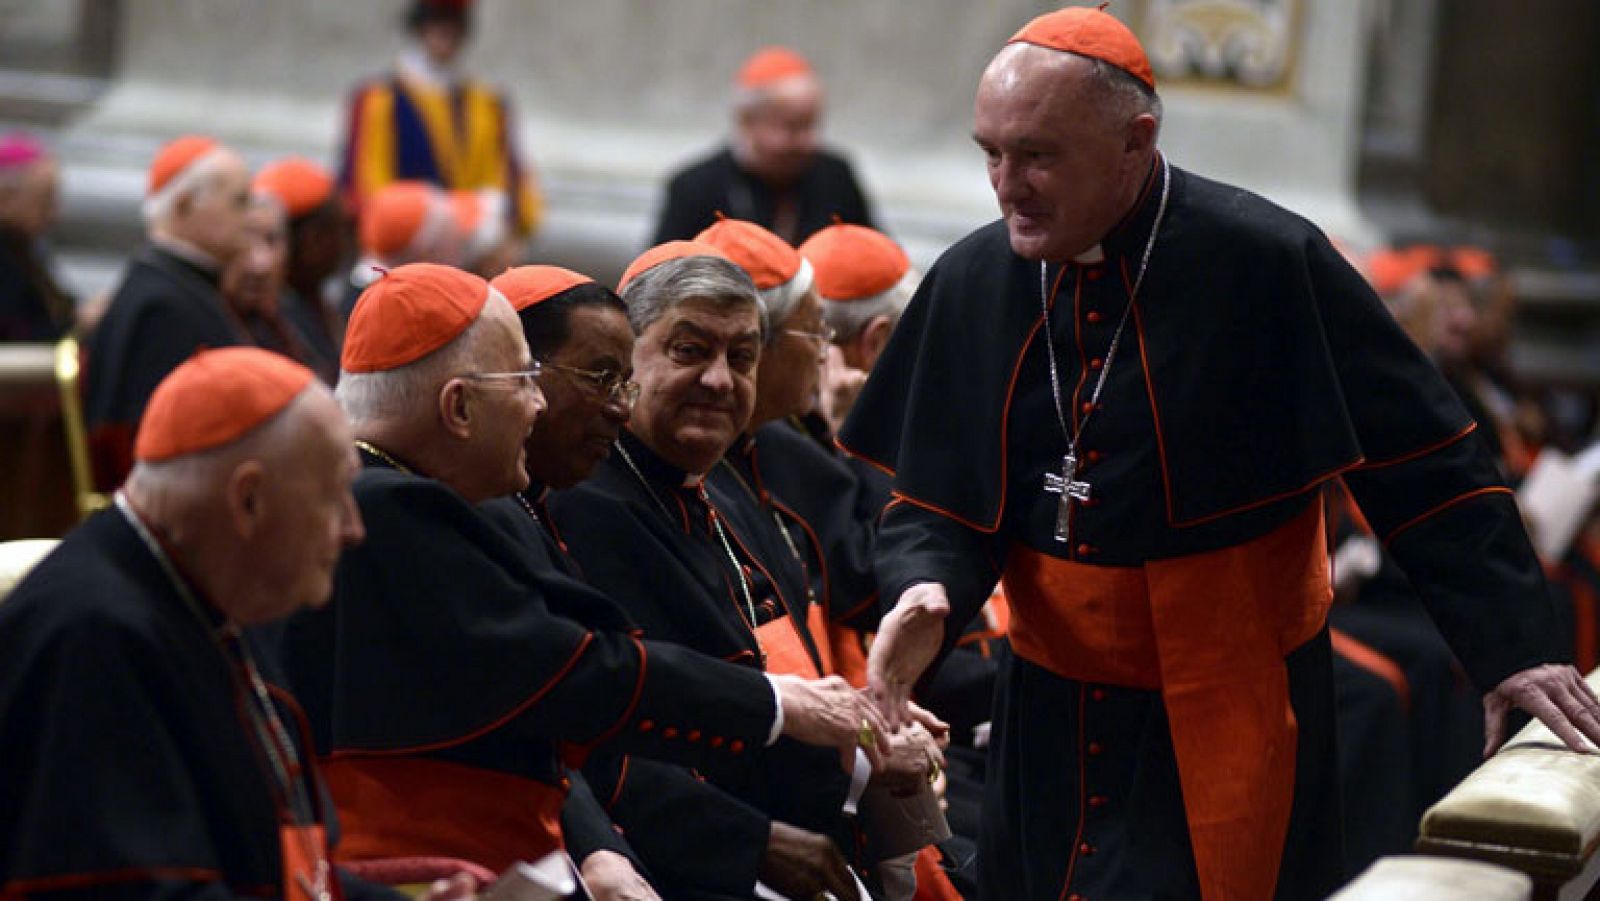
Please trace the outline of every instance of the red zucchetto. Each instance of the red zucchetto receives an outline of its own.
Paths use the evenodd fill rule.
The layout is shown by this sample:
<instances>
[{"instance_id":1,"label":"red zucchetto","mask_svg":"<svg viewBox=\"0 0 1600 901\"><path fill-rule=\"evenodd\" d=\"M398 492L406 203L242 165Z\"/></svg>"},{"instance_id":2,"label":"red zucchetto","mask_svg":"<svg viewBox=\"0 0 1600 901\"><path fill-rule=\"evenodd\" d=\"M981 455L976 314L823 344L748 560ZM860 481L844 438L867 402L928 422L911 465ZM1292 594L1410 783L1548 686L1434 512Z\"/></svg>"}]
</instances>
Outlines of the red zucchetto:
<instances>
[{"instance_id":1,"label":"red zucchetto","mask_svg":"<svg viewBox=\"0 0 1600 901\"><path fill-rule=\"evenodd\" d=\"M838 223L818 231L799 247L800 254L811 262L815 272L818 294L826 301L847 302L874 298L890 290L905 277L911 266L908 256L898 244L886 235L873 229L853 224Z\"/></svg>"},{"instance_id":2,"label":"red zucchetto","mask_svg":"<svg viewBox=\"0 0 1600 901\"><path fill-rule=\"evenodd\" d=\"M718 221L698 234L694 240L717 248L746 272L759 290L766 291L789 283L800 273L803 263L801 256L794 248L776 234L753 222L725 218L719 212Z\"/></svg>"},{"instance_id":3,"label":"red zucchetto","mask_svg":"<svg viewBox=\"0 0 1600 901\"><path fill-rule=\"evenodd\" d=\"M583 284L593 283L593 279L568 269L549 265L528 265L509 269L490 281L490 286L502 293L519 312Z\"/></svg>"},{"instance_id":4,"label":"red zucchetto","mask_svg":"<svg viewBox=\"0 0 1600 901\"><path fill-rule=\"evenodd\" d=\"M413 362L444 346L464 332L479 316L489 295L490 285L478 276L452 267L427 262L403 265L383 274L360 295L348 322L340 369L353 373L387 371Z\"/></svg>"},{"instance_id":5,"label":"red zucchetto","mask_svg":"<svg viewBox=\"0 0 1600 901\"><path fill-rule=\"evenodd\" d=\"M236 441L282 412L315 378L310 369L282 355L255 347L231 347L199 352L173 370L158 384L143 414L135 441L134 456L138 462L155 463L224 446Z\"/></svg>"},{"instance_id":6,"label":"red zucchetto","mask_svg":"<svg viewBox=\"0 0 1600 901\"><path fill-rule=\"evenodd\" d=\"M1128 73L1154 90L1155 82L1152 68L1140 42L1130 29L1120 21L1104 11L1105 3L1098 7L1069 7L1036 17L1014 35L1007 43L1027 43L1101 60Z\"/></svg>"},{"instance_id":7,"label":"red zucchetto","mask_svg":"<svg viewBox=\"0 0 1600 901\"><path fill-rule=\"evenodd\" d=\"M147 176L147 197L156 195L184 171L220 146L216 140L203 135L185 135L169 142L158 151L151 164Z\"/></svg>"},{"instance_id":8,"label":"red zucchetto","mask_svg":"<svg viewBox=\"0 0 1600 901\"><path fill-rule=\"evenodd\" d=\"M736 86L746 89L758 89L791 78L810 75L814 72L806 58L794 50L780 46L769 46L758 50L745 61L736 75Z\"/></svg>"},{"instance_id":9,"label":"red zucchetto","mask_svg":"<svg viewBox=\"0 0 1600 901\"><path fill-rule=\"evenodd\" d=\"M618 284L618 293L625 291L630 282L645 271L670 260L694 256L710 256L732 261L721 249L697 240L692 241L676 240L654 246L640 254L627 268Z\"/></svg>"},{"instance_id":10,"label":"red zucchetto","mask_svg":"<svg viewBox=\"0 0 1600 901\"><path fill-rule=\"evenodd\" d=\"M289 218L297 218L313 211L324 205L332 195L335 181L326 169L313 161L300 157L288 157L268 164L259 171L252 182L252 191L272 196L283 206Z\"/></svg>"}]
</instances>

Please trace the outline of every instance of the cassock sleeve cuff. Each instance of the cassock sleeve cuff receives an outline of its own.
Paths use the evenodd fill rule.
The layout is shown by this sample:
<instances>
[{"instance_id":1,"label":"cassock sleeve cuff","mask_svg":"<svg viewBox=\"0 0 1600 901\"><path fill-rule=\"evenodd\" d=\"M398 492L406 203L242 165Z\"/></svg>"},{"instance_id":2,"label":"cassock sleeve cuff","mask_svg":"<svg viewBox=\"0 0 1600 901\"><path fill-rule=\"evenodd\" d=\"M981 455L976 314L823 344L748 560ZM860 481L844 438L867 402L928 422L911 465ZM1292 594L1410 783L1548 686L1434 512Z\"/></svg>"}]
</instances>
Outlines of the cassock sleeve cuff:
<instances>
[{"instance_id":1,"label":"cassock sleeve cuff","mask_svg":"<svg viewBox=\"0 0 1600 901\"><path fill-rule=\"evenodd\" d=\"M872 774L870 761L863 749L857 748L855 752L855 757L850 785L842 809L844 813L853 816L857 814L860 799L866 788Z\"/></svg>"},{"instance_id":2,"label":"cassock sleeve cuff","mask_svg":"<svg viewBox=\"0 0 1600 901\"><path fill-rule=\"evenodd\" d=\"M777 682L771 675L767 673L766 677L773 694L774 706L774 719L765 743L766 748L772 746L782 734L785 723L781 691Z\"/></svg>"}]
</instances>

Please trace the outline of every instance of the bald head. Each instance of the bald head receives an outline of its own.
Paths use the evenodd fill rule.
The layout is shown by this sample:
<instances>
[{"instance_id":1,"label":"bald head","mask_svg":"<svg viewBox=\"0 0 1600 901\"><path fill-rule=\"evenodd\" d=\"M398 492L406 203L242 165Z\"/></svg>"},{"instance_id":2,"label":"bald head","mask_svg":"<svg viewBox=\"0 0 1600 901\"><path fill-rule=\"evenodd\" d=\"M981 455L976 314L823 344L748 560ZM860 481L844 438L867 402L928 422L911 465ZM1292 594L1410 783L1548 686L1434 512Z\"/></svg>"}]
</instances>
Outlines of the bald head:
<instances>
[{"instance_id":1,"label":"bald head","mask_svg":"<svg viewBox=\"0 0 1600 901\"><path fill-rule=\"evenodd\" d=\"M974 139L985 154L989 177L1016 253L1028 259L1061 262L1090 250L1131 209L1153 164L1160 116L1159 98L1136 78L1099 60L1025 43L1008 44L993 59L980 80L974 108Z\"/></svg>"}]
</instances>

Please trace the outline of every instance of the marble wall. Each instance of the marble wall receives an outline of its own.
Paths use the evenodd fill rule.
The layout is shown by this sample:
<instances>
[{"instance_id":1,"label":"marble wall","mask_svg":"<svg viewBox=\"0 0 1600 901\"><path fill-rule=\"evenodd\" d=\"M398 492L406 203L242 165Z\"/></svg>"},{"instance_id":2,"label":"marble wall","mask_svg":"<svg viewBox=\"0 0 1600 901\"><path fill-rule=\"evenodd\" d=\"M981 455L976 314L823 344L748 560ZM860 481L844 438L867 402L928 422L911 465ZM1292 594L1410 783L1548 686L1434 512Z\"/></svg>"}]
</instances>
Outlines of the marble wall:
<instances>
[{"instance_id":1,"label":"marble wall","mask_svg":"<svg viewBox=\"0 0 1600 901\"><path fill-rule=\"evenodd\" d=\"M985 61L1018 26L1057 3L1022 0L482 0L469 66L503 85L517 100L524 146L544 174L551 195L546 253L610 268L645 240L661 179L672 167L713 144L727 127L728 82L743 56L762 43L788 43L811 57L829 89L828 139L854 157L888 224L923 264L962 233L994 216L994 204L969 137L972 93ZM1260 191L1305 213L1328 229L1359 240L1371 233L1352 200L1370 0L1119 0L1111 9L1165 51L1163 93L1169 114L1162 141L1176 164ZM85 144L105 140L120 148L145 147L182 130L210 131L263 157L294 150L333 159L341 98L350 83L385 66L400 46L400 0L125 0L119 78L75 131ZM1280 56L1276 77L1265 79L1224 57L1247 34Z\"/></svg>"}]
</instances>

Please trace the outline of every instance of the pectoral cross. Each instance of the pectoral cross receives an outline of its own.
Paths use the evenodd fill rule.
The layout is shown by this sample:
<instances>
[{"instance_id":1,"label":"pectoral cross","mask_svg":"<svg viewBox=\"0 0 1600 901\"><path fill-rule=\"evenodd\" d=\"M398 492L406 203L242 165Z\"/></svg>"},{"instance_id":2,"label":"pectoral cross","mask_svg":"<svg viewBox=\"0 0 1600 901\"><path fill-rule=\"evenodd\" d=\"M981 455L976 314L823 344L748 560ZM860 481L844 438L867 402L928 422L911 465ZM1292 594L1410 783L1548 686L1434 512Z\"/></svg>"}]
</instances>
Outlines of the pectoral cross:
<instances>
[{"instance_id":1,"label":"pectoral cross","mask_svg":"<svg viewBox=\"0 0 1600 901\"><path fill-rule=\"evenodd\" d=\"M1078 462L1075 454L1069 453L1062 457L1061 474L1045 473L1044 492L1060 495L1054 538L1065 543L1070 543L1071 538L1070 525L1070 501L1075 500L1082 502L1090 499L1090 485L1085 481L1079 481L1075 479Z\"/></svg>"}]
</instances>

